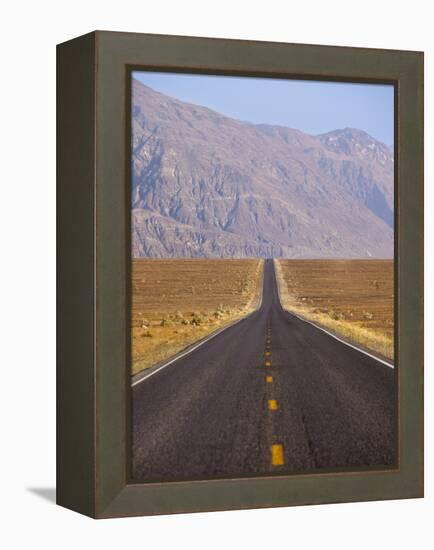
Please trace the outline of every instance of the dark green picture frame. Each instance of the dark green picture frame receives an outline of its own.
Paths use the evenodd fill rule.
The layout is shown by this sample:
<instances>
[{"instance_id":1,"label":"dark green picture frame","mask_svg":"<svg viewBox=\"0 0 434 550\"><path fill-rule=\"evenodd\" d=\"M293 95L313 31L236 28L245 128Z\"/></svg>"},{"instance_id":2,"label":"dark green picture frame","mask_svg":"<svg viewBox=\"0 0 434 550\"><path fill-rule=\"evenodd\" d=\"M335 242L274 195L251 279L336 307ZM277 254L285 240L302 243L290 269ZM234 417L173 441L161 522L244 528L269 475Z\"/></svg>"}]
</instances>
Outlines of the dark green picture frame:
<instances>
[{"instance_id":1,"label":"dark green picture frame","mask_svg":"<svg viewBox=\"0 0 434 550\"><path fill-rule=\"evenodd\" d=\"M419 497L423 496L423 53L414 52L106 32L97 31L57 46L58 153L58 356L57 381L57 504L96 518L188 512ZM132 67L169 71L325 80L387 83L395 85L395 164L396 354L399 413L399 465L395 470L289 475L271 477L140 484L128 484L129 436L129 320L128 316L130 247L128 158L129 98L128 76Z\"/></svg>"}]
</instances>

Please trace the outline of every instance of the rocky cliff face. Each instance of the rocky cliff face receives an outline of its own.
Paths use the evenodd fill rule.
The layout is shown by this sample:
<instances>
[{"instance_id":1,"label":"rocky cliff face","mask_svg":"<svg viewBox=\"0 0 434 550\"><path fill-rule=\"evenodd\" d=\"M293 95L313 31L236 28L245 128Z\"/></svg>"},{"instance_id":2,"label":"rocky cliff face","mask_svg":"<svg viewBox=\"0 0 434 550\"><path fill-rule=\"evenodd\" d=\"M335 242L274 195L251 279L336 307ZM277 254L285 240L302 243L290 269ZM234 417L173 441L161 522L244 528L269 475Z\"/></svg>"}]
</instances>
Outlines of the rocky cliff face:
<instances>
[{"instance_id":1,"label":"rocky cliff face","mask_svg":"<svg viewBox=\"0 0 434 550\"><path fill-rule=\"evenodd\" d=\"M311 136L296 130L278 126L249 124L223 116L209 109L172 99L133 81L132 144L132 244L134 257L348 257L393 257L393 156L389 148L360 130L350 129L339 130L318 136Z\"/></svg>"}]
</instances>

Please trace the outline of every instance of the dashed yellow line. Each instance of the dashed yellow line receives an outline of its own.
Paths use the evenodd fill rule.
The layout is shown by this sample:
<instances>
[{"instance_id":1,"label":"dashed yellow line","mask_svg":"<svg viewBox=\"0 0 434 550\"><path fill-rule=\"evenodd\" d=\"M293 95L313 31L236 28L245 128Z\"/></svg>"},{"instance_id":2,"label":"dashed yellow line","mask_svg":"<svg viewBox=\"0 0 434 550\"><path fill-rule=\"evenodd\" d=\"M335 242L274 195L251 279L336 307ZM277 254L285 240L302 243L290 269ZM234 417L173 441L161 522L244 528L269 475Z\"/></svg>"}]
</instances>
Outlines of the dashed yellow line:
<instances>
[{"instance_id":1,"label":"dashed yellow line","mask_svg":"<svg viewBox=\"0 0 434 550\"><path fill-rule=\"evenodd\" d=\"M275 466L279 466L284 465L284 460L283 445L281 444L273 444L271 447L271 457L272 465Z\"/></svg>"},{"instance_id":2,"label":"dashed yellow line","mask_svg":"<svg viewBox=\"0 0 434 550\"><path fill-rule=\"evenodd\" d=\"M271 447L271 462L273 466L280 466L284 465L284 459L283 444L273 444ZM266 368L271 366L271 327L267 326L266 333L266 342L265 355L266 357L265 364ZM277 400L271 398L268 402L268 410L273 411L278 410L278 405ZM273 376L267 375L265 378L266 383L273 383Z\"/></svg>"}]
</instances>

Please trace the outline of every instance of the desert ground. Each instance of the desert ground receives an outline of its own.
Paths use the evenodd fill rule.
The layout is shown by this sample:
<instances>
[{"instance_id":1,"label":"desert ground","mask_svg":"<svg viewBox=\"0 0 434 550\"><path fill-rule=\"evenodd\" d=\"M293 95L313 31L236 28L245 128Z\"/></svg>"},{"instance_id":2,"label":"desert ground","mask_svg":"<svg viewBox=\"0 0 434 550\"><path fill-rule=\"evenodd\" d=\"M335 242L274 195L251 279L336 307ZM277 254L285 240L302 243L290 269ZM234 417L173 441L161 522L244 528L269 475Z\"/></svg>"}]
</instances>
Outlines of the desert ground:
<instances>
[{"instance_id":1,"label":"desert ground","mask_svg":"<svg viewBox=\"0 0 434 550\"><path fill-rule=\"evenodd\" d=\"M144 372L132 382L132 478L140 482L225 478L273 473L302 473L340 468L395 467L397 454L397 419L396 370L386 366L373 355L369 356L346 345L283 309L280 303L273 260L264 262L262 298L256 310L186 355L182 355L150 377ZM344 296L342 311L352 310L362 294L364 301L360 315L364 321L374 321L367 308L370 287L381 289L381 283L374 284L371 273L365 274L373 265L359 266L359 273L351 265L339 273L335 264L319 274L318 288L313 293L313 281L305 289L311 289L309 296L320 297L327 285L332 289L344 280L352 296ZM189 324L190 335L195 336L198 326ZM301 271L299 283L310 277ZM338 295L331 293L335 304L340 303ZM217 270L223 279L229 273ZM327 297L325 310L331 312ZM354 289L357 279L362 287ZM373 284L365 286L367 278ZM235 294L239 295L239 282ZM230 295L223 284L224 293ZM233 278L226 283L232 286Z\"/></svg>"},{"instance_id":2,"label":"desert ground","mask_svg":"<svg viewBox=\"0 0 434 550\"><path fill-rule=\"evenodd\" d=\"M191 344L222 327L246 315L256 308L262 291L262 282L263 260L248 260L177 259L132 259L132 375L152 366L172 356Z\"/></svg>"},{"instance_id":3,"label":"desert ground","mask_svg":"<svg viewBox=\"0 0 434 550\"><path fill-rule=\"evenodd\" d=\"M390 359L394 357L394 307L393 260L275 260L276 273L281 300L285 308L325 327L350 340Z\"/></svg>"}]
</instances>

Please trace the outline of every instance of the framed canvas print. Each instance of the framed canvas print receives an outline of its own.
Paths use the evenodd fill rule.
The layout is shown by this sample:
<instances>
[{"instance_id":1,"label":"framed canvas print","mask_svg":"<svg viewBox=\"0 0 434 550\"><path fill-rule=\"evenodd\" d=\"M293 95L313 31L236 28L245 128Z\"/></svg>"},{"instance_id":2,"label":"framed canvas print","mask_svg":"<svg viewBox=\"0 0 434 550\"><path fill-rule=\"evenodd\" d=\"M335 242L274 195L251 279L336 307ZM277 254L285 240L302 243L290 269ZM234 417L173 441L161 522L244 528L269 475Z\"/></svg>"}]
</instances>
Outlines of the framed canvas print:
<instances>
[{"instance_id":1,"label":"framed canvas print","mask_svg":"<svg viewBox=\"0 0 434 550\"><path fill-rule=\"evenodd\" d=\"M413 52L105 32L96 32L58 45L58 504L97 518L245 508L421 497L423 488L423 53Z\"/></svg>"}]
</instances>

